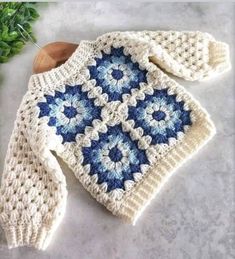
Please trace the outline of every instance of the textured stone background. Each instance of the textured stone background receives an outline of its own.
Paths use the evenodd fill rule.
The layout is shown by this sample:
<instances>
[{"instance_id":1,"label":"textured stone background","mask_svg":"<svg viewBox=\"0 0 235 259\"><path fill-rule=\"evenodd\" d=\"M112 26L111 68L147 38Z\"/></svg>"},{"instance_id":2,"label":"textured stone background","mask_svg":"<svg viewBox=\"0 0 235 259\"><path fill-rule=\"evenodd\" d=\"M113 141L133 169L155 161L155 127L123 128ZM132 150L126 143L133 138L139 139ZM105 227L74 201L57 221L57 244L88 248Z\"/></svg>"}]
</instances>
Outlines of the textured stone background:
<instances>
[{"instance_id":1,"label":"textured stone background","mask_svg":"<svg viewBox=\"0 0 235 259\"><path fill-rule=\"evenodd\" d=\"M40 252L30 248L7 249L4 233L0 228L0 259L15 258L35 258L39 259L48 258L86 258L107 258L148 259L152 258L167 259L224 259L235 258L234 209L234 127L234 73L231 71L223 75L202 83L195 82L191 83L176 79L184 85L201 103L208 110L217 127L217 135L207 146L176 172L145 212L134 227L123 223L109 213L86 192L75 178L73 173L61 162L67 180L69 193L66 214L49 247L45 252ZM229 43L231 47L231 58L235 35L235 9L234 4L174 3L163 4L155 3L130 3L126 1L121 3L84 3L53 3L39 6L41 17L34 26L35 31L40 45L55 41L63 41L78 42L82 39L92 39L105 32L115 30L139 30L143 29L158 30L199 30L211 33L219 40ZM0 170L2 172L4 159L15 116L17 109L26 90L33 60L37 50L35 46L28 44L23 53L0 67Z\"/></svg>"}]
</instances>

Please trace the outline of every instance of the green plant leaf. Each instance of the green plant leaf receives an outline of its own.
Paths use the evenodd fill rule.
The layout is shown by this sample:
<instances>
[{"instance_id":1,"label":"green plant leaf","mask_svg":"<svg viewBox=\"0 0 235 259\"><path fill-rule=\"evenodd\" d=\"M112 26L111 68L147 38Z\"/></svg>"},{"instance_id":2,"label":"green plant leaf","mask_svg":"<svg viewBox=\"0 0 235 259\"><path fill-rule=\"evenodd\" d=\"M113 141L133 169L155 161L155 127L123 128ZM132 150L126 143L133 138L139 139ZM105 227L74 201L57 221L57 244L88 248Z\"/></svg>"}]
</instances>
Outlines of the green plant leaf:
<instances>
[{"instance_id":1,"label":"green plant leaf","mask_svg":"<svg viewBox=\"0 0 235 259\"><path fill-rule=\"evenodd\" d=\"M24 46L24 42L20 41L15 41L12 45L12 47L17 48L22 48Z\"/></svg>"},{"instance_id":2,"label":"green plant leaf","mask_svg":"<svg viewBox=\"0 0 235 259\"><path fill-rule=\"evenodd\" d=\"M11 47L6 43L7 42L2 41L0 41L0 49L6 49Z\"/></svg>"},{"instance_id":3,"label":"green plant leaf","mask_svg":"<svg viewBox=\"0 0 235 259\"><path fill-rule=\"evenodd\" d=\"M13 31L9 33L8 36L8 41L12 41L16 39L18 36L18 32L17 31Z\"/></svg>"},{"instance_id":4,"label":"green plant leaf","mask_svg":"<svg viewBox=\"0 0 235 259\"><path fill-rule=\"evenodd\" d=\"M0 56L0 63L4 63L8 61L9 58L5 56Z\"/></svg>"},{"instance_id":5,"label":"green plant leaf","mask_svg":"<svg viewBox=\"0 0 235 259\"><path fill-rule=\"evenodd\" d=\"M20 52L24 46L27 41L28 37L23 38L21 34L22 32L19 28L17 24L23 27L26 32L36 41L35 37L32 31L32 27L31 23L37 19L39 15L35 8L37 5L37 3L23 2L4 2L0 4L0 63L8 62L9 58Z\"/></svg>"},{"instance_id":6,"label":"green plant leaf","mask_svg":"<svg viewBox=\"0 0 235 259\"><path fill-rule=\"evenodd\" d=\"M5 10L6 15L8 16L12 16L16 11L16 10L8 8Z\"/></svg>"},{"instance_id":7,"label":"green plant leaf","mask_svg":"<svg viewBox=\"0 0 235 259\"><path fill-rule=\"evenodd\" d=\"M31 19L34 20L38 18L39 16L38 12L33 8L29 7L31 8L28 8L28 9L30 13Z\"/></svg>"}]
</instances>

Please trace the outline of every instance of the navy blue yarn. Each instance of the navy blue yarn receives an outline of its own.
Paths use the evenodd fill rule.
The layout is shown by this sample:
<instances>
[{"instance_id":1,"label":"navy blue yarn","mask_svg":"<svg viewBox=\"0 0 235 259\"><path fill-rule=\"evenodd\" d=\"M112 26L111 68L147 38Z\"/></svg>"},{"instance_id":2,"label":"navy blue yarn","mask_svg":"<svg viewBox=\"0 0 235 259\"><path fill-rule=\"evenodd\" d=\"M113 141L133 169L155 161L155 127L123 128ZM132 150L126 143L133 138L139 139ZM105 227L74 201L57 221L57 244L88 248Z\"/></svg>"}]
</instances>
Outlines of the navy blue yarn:
<instances>
[{"instance_id":1,"label":"navy blue yarn","mask_svg":"<svg viewBox=\"0 0 235 259\"><path fill-rule=\"evenodd\" d=\"M113 78L119 80L123 77L123 72L117 69L113 69L112 74Z\"/></svg>"},{"instance_id":2,"label":"navy blue yarn","mask_svg":"<svg viewBox=\"0 0 235 259\"><path fill-rule=\"evenodd\" d=\"M163 119L167 116L166 115L164 112L160 111L156 111L154 112L153 113L153 118L158 121L163 120L165 120Z\"/></svg>"},{"instance_id":3,"label":"navy blue yarn","mask_svg":"<svg viewBox=\"0 0 235 259\"><path fill-rule=\"evenodd\" d=\"M81 85L69 86L71 85L65 85L65 92L55 91L53 95L44 95L46 102L40 102L36 105L40 108L39 118L46 116L49 117L48 125L52 127L56 127L56 134L61 135L63 139L62 143L69 142L75 142L76 135L80 133L83 134L86 126L92 126L93 119L101 119L101 107L94 104L94 98L88 98L87 93L82 91ZM81 122L74 126L69 127L69 125L60 123L58 116L58 114L51 115L52 111L52 106L54 107L58 106L56 100L66 101L67 96L74 97L77 101L81 101L85 105L87 114L79 114L84 117ZM64 106L64 114L68 119L74 118L78 114L75 108L71 106ZM67 126L70 129L65 130Z\"/></svg>"},{"instance_id":4,"label":"navy blue yarn","mask_svg":"<svg viewBox=\"0 0 235 259\"><path fill-rule=\"evenodd\" d=\"M138 144L137 141L131 139L130 135L122 130L121 124L114 126L108 126L108 131L105 133L99 133L99 140L91 140L91 146L82 148L83 157L83 161L82 166L90 165L90 170L89 174L91 175L98 174L98 184L107 183L107 191L109 192L117 188L125 189L124 184L125 180L134 180L133 173L137 172L141 173L140 166L144 164L150 164L145 151L138 148ZM134 153L136 158L133 164L128 165L126 169L122 171L121 177L114 177L114 172L107 170L103 164L99 160L97 154L102 148L105 143L110 143L112 136L117 136L125 143L127 142L130 148ZM115 150L111 151L109 154L109 158L117 161L121 159L120 151Z\"/></svg>"},{"instance_id":5,"label":"navy blue yarn","mask_svg":"<svg viewBox=\"0 0 235 259\"><path fill-rule=\"evenodd\" d=\"M177 94L171 95L167 94L167 89L159 90L155 89L153 95L146 94L144 100L138 100L136 106L129 106L128 111L128 119L131 119L135 121L134 128L141 127L144 131L144 135L148 135L152 137L151 144L160 144L164 143L169 144L169 138L177 138L177 132L184 132L184 126L189 125L193 125L190 116L191 111L186 111L184 108L184 102L182 101L179 102L176 100ZM168 105L173 105L173 111L180 111L180 116L178 121L174 123L174 129L166 128L163 134L157 133L159 134L154 134L151 126L147 124L145 120L141 118L139 112L138 107L146 108L149 102L154 102L153 97L157 97L166 101ZM155 117L156 120L163 119L164 116L163 113L157 115L156 112Z\"/></svg>"},{"instance_id":6,"label":"navy blue yarn","mask_svg":"<svg viewBox=\"0 0 235 259\"><path fill-rule=\"evenodd\" d=\"M102 51L102 58L95 58L96 65L92 66L88 66L90 74L90 79L96 79L96 86L100 86L102 88L103 92L108 94L108 100L111 101L122 100L122 95L131 93L131 89L135 88L139 88L141 82L147 82L146 73L147 75L147 70L141 70L138 63L131 60L131 55L124 55L124 47L117 48L111 47L111 53L107 54ZM116 57L118 58L123 57L125 62L122 64L127 64L131 69L133 76L132 80L130 80L122 86L121 91L114 87L110 87L113 85L104 78L99 78L99 74L101 74L98 69L101 67L106 67L109 63L115 64L112 59ZM117 69L113 69L112 74L113 78L117 80L121 79L123 76L123 72Z\"/></svg>"},{"instance_id":7,"label":"navy blue yarn","mask_svg":"<svg viewBox=\"0 0 235 259\"><path fill-rule=\"evenodd\" d=\"M76 108L72 107L64 106L64 113L67 118L71 118L75 117L78 113L77 114Z\"/></svg>"},{"instance_id":8,"label":"navy blue yarn","mask_svg":"<svg viewBox=\"0 0 235 259\"><path fill-rule=\"evenodd\" d=\"M110 150L109 155L111 160L115 162L117 162L121 160L123 156L122 155L121 151L116 147L114 147Z\"/></svg>"}]
</instances>

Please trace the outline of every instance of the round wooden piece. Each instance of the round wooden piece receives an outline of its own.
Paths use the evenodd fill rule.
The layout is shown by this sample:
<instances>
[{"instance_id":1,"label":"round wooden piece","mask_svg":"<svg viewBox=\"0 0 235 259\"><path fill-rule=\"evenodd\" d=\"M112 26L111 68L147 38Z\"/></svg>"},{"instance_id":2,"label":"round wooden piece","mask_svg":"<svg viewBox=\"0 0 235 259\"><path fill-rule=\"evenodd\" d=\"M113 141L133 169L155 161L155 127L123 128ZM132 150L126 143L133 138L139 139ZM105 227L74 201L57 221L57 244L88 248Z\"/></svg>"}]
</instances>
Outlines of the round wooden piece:
<instances>
[{"instance_id":1,"label":"round wooden piece","mask_svg":"<svg viewBox=\"0 0 235 259\"><path fill-rule=\"evenodd\" d=\"M54 42L46 45L38 52L34 60L33 65L33 73L40 73L51 70L51 69L59 66L65 62L72 54L78 46L78 44L71 43L65 42Z\"/></svg>"}]
</instances>

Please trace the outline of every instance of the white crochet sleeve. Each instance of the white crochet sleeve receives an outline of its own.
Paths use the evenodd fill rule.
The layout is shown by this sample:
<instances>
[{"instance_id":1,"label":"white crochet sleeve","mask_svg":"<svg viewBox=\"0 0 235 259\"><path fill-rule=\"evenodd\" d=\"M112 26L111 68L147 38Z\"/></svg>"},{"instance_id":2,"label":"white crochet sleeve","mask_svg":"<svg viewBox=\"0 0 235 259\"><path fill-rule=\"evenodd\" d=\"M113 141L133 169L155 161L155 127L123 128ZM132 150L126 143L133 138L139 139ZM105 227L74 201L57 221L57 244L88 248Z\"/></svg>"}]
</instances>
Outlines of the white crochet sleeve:
<instances>
[{"instance_id":1,"label":"white crochet sleeve","mask_svg":"<svg viewBox=\"0 0 235 259\"><path fill-rule=\"evenodd\" d=\"M187 31L183 32L177 31L144 31L140 32L132 32L134 37L138 37L149 42L151 46L151 53L150 60L161 68L179 77L181 77L187 80L200 80L222 73L230 68L229 51L228 45L224 42L216 41L212 35L197 31Z\"/></svg>"},{"instance_id":2,"label":"white crochet sleeve","mask_svg":"<svg viewBox=\"0 0 235 259\"><path fill-rule=\"evenodd\" d=\"M67 192L66 191L65 180L57 161L50 151L45 148L36 132L32 135L28 134L28 129L27 124L40 130L40 125L35 125L34 117L31 108L33 102L37 97L28 91L23 100L17 114L17 118L14 125L14 129L11 136L6 157L3 175L1 180L0 199L0 223L5 232L9 248L20 246L33 246L39 249L45 249L49 242L52 234L59 222L64 211Z\"/></svg>"}]
</instances>

